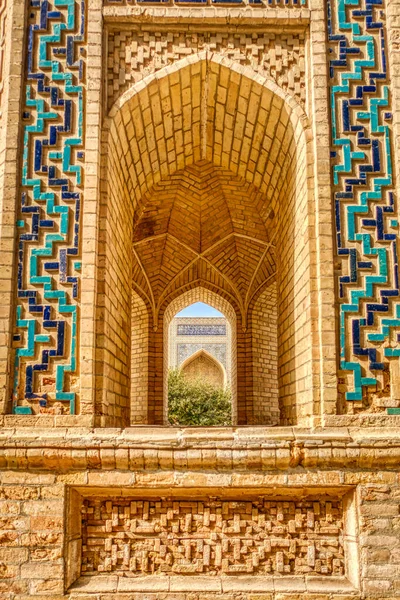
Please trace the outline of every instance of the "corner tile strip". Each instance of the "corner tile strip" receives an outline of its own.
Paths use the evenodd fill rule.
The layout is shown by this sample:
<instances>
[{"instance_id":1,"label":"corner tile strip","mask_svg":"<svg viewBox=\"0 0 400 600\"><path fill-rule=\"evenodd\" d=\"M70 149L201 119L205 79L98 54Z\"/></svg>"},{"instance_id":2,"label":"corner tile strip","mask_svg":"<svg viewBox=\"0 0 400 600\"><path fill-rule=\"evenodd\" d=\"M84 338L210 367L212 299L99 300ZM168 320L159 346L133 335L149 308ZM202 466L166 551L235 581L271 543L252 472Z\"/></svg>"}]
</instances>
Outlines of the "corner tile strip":
<instances>
[{"instance_id":1,"label":"corner tile strip","mask_svg":"<svg viewBox=\"0 0 400 600\"><path fill-rule=\"evenodd\" d=\"M1 122L3 111L3 100L5 72L4 73L5 65L6 36L7 24L7 7L6 0L0 0L0 122Z\"/></svg>"},{"instance_id":2,"label":"corner tile strip","mask_svg":"<svg viewBox=\"0 0 400 600\"><path fill-rule=\"evenodd\" d=\"M328 21L331 58L330 63L331 91L332 167L336 216L336 234L338 254L341 262L341 273L338 281L340 305L340 367L354 384L346 393L346 400L361 401L369 386L375 386L381 392L384 386L384 371L388 370L390 358L400 356L399 335L393 330L400 326L399 280L398 269L398 226L396 202L393 190L393 173L390 123L392 119L388 81L383 0L328 0Z\"/></svg>"},{"instance_id":3,"label":"corner tile strip","mask_svg":"<svg viewBox=\"0 0 400 600\"><path fill-rule=\"evenodd\" d=\"M160 5L166 6L170 5L181 6L189 5L191 6L196 5L201 7L208 6L222 5L227 6L231 5L240 6L246 6L247 4L251 6L256 6L260 8L266 7L275 8L298 8L307 7L308 3L308 0L232 0L104 0L104 5L151 5L155 6Z\"/></svg>"},{"instance_id":4,"label":"corner tile strip","mask_svg":"<svg viewBox=\"0 0 400 600\"><path fill-rule=\"evenodd\" d=\"M18 298L15 343L15 370L13 396L13 413L28 414L35 412L52 412L75 414L75 393L66 375L76 371L77 329L80 261L79 256L79 230L82 195L82 168L78 163L83 160L84 68L85 6L83 1L67 0L32 0L28 38L28 55L25 109L22 117L26 121L23 142L22 189L20 213L18 223Z\"/></svg>"}]
</instances>

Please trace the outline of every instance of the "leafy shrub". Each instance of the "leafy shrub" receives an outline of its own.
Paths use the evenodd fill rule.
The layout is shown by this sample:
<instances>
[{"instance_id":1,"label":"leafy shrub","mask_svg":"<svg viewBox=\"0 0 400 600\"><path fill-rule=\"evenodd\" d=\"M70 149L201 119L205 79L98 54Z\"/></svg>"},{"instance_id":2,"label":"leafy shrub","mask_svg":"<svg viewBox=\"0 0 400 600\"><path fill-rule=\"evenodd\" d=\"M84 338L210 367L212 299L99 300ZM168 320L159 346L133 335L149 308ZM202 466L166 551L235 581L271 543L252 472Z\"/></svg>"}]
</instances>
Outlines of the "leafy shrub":
<instances>
[{"instance_id":1,"label":"leafy shrub","mask_svg":"<svg viewBox=\"0 0 400 600\"><path fill-rule=\"evenodd\" d=\"M177 369L173 369L169 371L168 383L168 414L170 425L193 426L231 425L232 420L231 401L231 394L230 390L214 386L201 380L189 380Z\"/></svg>"}]
</instances>

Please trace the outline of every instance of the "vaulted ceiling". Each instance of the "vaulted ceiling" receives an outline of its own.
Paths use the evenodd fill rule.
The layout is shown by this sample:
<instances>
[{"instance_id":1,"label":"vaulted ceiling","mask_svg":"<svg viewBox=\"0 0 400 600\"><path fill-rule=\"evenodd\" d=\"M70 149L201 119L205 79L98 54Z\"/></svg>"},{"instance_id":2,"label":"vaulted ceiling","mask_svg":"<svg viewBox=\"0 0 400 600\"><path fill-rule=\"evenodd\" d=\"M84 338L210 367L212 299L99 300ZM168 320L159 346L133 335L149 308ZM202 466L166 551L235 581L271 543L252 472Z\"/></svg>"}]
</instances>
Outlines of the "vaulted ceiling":
<instances>
[{"instance_id":1,"label":"vaulted ceiling","mask_svg":"<svg viewBox=\"0 0 400 600\"><path fill-rule=\"evenodd\" d=\"M229 171L203 160L191 165L156 184L144 199L142 212L135 217L133 241L133 287L151 306L155 316L170 297L178 291L203 282L225 294L238 308L244 318L253 297L263 287L275 278L274 216L266 199L255 187Z\"/></svg>"}]
</instances>

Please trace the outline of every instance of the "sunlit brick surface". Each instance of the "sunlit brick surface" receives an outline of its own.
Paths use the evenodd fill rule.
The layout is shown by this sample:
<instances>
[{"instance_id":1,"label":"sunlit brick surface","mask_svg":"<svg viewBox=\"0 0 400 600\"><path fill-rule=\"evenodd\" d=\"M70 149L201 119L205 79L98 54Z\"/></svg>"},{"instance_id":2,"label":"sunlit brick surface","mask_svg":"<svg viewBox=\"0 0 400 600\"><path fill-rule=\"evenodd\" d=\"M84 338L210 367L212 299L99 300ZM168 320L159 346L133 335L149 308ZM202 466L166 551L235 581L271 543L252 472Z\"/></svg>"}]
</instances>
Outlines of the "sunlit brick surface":
<instances>
[{"instance_id":1,"label":"sunlit brick surface","mask_svg":"<svg viewBox=\"0 0 400 600\"><path fill-rule=\"evenodd\" d=\"M0 598L7 600L395 600L400 597L399 418L400 408L398 238L398 183L400 179L400 0L267 0L263 2L100 0L0 0ZM197 300L211 304L226 316L231 334L232 427L171 427L167 421L168 330L175 313Z\"/></svg>"},{"instance_id":2,"label":"sunlit brick surface","mask_svg":"<svg viewBox=\"0 0 400 600\"><path fill-rule=\"evenodd\" d=\"M281 422L290 423L311 410L309 399L301 395L311 383L306 365L310 360L310 308L307 301L309 258L307 221L306 153L299 109L285 104L273 84L270 89L247 77L247 71L233 63L204 55L201 59L187 59L134 93L128 92L111 112L108 161L108 218L105 232L106 248L114 248L106 257L105 279L106 327L104 358L108 376L104 383L103 415L118 423L128 403L123 391L128 384L128 366L126 362L125 329L115 323L111 306L118 307L117 314L124 315L127 295L118 292L126 288L127 273L131 273L133 287L148 306L150 320L149 373L162 351L162 315L169 303L181 293L199 285L211 289L230 303L236 314L237 330L243 337L242 351L249 357L252 342L247 332L252 302L269 285L276 280L279 291L277 298L281 337L278 341L278 360L281 366L273 369L281 374ZM253 376L246 361L238 366L237 417L239 423L254 423L254 409L251 389ZM156 377L149 379L149 421L162 422L162 369L155 367ZM267 409L269 422L277 422L279 412L276 407ZM127 261L132 238L134 258L132 268Z\"/></svg>"},{"instance_id":3,"label":"sunlit brick surface","mask_svg":"<svg viewBox=\"0 0 400 600\"><path fill-rule=\"evenodd\" d=\"M248 66L261 75L270 77L283 89L291 94L301 103L305 103L305 37L303 33L280 34L279 32L255 33L250 30L237 33L207 31L201 30L194 32L184 29L178 32L146 31L133 32L128 30L115 32L110 32L108 46L107 88L109 108L116 99L133 84L173 62L205 50L211 51L227 57L244 66Z\"/></svg>"}]
</instances>

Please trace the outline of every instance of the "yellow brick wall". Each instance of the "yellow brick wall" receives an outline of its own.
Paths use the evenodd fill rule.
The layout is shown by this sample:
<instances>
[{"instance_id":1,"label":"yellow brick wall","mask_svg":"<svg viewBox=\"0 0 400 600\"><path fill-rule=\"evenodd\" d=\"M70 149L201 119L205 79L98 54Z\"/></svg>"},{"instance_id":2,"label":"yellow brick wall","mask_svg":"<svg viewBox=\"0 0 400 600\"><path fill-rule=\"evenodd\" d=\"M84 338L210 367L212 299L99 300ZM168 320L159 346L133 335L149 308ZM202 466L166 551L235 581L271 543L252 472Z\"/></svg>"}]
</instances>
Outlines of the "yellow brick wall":
<instances>
[{"instance_id":1,"label":"yellow brick wall","mask_svg":"<svg viewBox=\"0 0 400 600\"><path fill-rule=\"evenodd\" d=\"M275 425L280 423L278 368L278 302L275 283L273 283L257 298L251 311L251 316L249 320L251 340L251 351L252 385L249 391L253 398L254 424L266 424Z\"/></svg>"},{"instance_id":2,"label":"yellow brick wall","mask_svg":"<svg viewBox=\"0 0 400 600\"><path fill-rule=\"evenodd\" d=\"M129 240L133 234L133 284L150 309L149 358L148 422L162 422L163 406L163 350L162 315L169 303L185 290L203 286L226 298L236 310L238 340L237 349L237 417L239 423L252 423L254 409L251 397L251 341L246 331L250 303L255 293L276 278L279 292L278 312L279 358L283 423L291 423L312 412L311 388L310 311L307 302L309 271L308 219L309 203L307 183L305 135L294 108L284 102L277 86L270 89L251 79L251 73L234 63L204 54L180 61L174 68L166 67L160 76L129 90L110 112L107 223L110 240L105 246L113 276L105 268L105 279L114 277L108 288L112 295L106 301L108 308L115 307L113 315L106 316L107 330L116 339L105 338L105 361L107 377L122 394L106 397L125 405L126 362L115 360L117 350L127 356L124 334L125 294L129 294L127 257Z\"/></svg>"},{"instance_id":3,"label":"yellow brick wall","mask_svg":"<svg viewBox=\"0 0 400 600\"><path fill-rule=\"evenodd\" d=\"M131 424L142 424L147 423L148 415L148 387L149 341L149 318L148 309L142 299L133 290L132 295L131 330L131 351L130 355L131 365L130 390L130 404Z\"/></svg>"}]
</instances>

